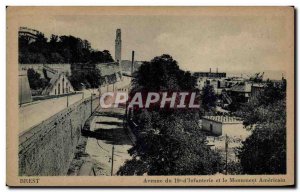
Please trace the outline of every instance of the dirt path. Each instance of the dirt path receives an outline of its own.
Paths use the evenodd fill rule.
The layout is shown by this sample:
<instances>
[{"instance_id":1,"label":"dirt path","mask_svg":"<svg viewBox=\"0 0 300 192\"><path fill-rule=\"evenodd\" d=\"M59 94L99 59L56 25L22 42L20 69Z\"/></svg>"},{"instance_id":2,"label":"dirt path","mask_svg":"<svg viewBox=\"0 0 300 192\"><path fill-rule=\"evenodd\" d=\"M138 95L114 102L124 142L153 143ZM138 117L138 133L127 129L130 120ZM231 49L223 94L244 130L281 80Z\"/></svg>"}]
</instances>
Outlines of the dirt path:
<instances>
[{"instance_id":1,"label":"dirt path","mask_svg":"<svg viewBox=\"0 0 300 192\"><path fill-rule=\"evenodd\" d=\"M125 161L131 158L127 151L132 147L132 142L126 133L123 124L123 117L125 110L121 108L115 109L101 109L95 112L90 122L90 133L85 142L84 156L79 163L82 163L77 174L78 175L111 175L111 170L113 175L116 175L119 168L123 165ZM113 164L111 163L113 158Z\"/></svg>"}]
</instances>

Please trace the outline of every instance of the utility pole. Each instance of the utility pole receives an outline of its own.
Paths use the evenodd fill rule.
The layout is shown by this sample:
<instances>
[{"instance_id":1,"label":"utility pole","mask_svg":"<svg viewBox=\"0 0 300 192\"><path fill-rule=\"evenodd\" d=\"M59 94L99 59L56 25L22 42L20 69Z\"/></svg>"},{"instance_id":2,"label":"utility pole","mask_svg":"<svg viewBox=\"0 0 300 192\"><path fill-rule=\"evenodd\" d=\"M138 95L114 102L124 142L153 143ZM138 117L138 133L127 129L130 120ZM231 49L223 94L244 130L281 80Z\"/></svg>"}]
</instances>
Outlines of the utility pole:
<instances>
[{"instance_id":1,"label":"utility pole","mask_svg":"<svg viewBox=\"0 0 300 192\"><path fill-rule=\"evenodd\" d=\"M93 112L92 103L93 100L92 95L92 91L91 94L91 116Z\"/></svg>"},{"instance_id":2,"label":"utility pole","mask_svg":"<svg viewBox=\"0 0 300 192\"><path fill-rule=\"evenodd\" d=\"M112 156L111 161L112 159L111 164L111 176L113 176L113 170L114 156L114 144L112 147Z\"/></svg>"},{"instance_id":3,"label":"utility pole","mask_svg":"<svg viewBox=\"0 0 300 192\"><path fill-rule=\"evenodd\" d=\"M67 95L67 108L69 105L69 95Z\"/></svg>"},{"instance_id":4,"label":"utility pole","mask_svg":"<svg viewBox=\"0 0 300 192\"><path fill-rule=\"evenodd\" d=\"M132 51L132 59L131 72L131 77L133 75L134 61L134 55L135 53L136 52Z\"/></svg>"}]
</instances>

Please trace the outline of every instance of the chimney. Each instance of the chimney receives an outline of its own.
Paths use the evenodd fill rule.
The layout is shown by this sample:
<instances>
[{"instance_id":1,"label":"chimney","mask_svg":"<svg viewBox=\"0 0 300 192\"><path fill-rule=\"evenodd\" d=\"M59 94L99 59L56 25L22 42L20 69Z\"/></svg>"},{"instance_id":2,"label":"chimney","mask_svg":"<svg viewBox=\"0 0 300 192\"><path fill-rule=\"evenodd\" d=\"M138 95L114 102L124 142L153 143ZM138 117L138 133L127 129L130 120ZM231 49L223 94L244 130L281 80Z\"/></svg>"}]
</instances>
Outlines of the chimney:
<instances>
[{"instance_id":1,"label":"chimney","mask_svg":"<svg viewBox=\"0 0 300 192\"><path fill-rule=\"evenodd\" d=\"M133 75L134 67L134 53L136 52L132 51L132 58L131 71L131 75Z\"/></svg>"},{"instance_id":2,"label":"chimney","mask_svg":"<svg viewBox=\"0 0 300 192\"><path fill-rule=\"evenodd\" d=\"M218 68L216 68L216 73L218 73Z\"/></svg>"},{"instance_id":3,"label":"chimney","mask_svg":"<svg viewBox=\"0 0 300 192\"><path fill-rule=\"evenodd\" d=\"M209 73L211 73L211 69L210 67Z\"/></svg>"}]
</instances>

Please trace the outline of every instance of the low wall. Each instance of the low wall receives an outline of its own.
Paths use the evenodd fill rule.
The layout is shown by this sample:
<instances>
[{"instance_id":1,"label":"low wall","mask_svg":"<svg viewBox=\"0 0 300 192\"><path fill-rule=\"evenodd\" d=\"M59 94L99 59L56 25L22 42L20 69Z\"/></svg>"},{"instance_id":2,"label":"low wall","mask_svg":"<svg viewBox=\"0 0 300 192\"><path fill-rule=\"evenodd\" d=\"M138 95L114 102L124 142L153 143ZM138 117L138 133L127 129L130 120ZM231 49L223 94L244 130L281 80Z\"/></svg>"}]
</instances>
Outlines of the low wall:
<instances>
[{"instance_id":1,"label":"low wall","mask_svg":"<svg viewBox=\"0 0 300 192\"><path fill-rule=\"evenodd\" d=\"M99 97L94 97L91 106L91 99L89 98L79 101L51 117L19 136L19 176L43 176L62 175L66 175L70 164L81 133L81 129L86 121L91 115L91 111L94 111L99 105Z\"/></svg>"},{"instance_id":2,"label":"low wall","mask_svg":"<svg viewBox=\"0 0 300 192\"><path fill-rule=\"evenodd\" d=\"M72 95L66 96L61 97L37 101L23 105L19 107L19 133L25 132L26 131L30 129L34 126L38 125L43 121L44 121L63 110L67 108L67 105L70 106L75 103L76 103L81 100L82 100L83 95L81 94L76 94Z\"/></svg>"},{"instance_id":3,"label":"low wall","mask_svg":"<svg viewBox=\"0 0 300 192\"><path fill-rule=\"evenodd\" d=\"M19 64L19 71L26 71L30 68L34 69L36 71L40 74L42 78L44 78L43 67L44 69L43 65L47 65L46 66L51 68L60 72L68 73L68 75L71 75L71 64L66 63L64 64Z\"/></svg>"}]
</instances>

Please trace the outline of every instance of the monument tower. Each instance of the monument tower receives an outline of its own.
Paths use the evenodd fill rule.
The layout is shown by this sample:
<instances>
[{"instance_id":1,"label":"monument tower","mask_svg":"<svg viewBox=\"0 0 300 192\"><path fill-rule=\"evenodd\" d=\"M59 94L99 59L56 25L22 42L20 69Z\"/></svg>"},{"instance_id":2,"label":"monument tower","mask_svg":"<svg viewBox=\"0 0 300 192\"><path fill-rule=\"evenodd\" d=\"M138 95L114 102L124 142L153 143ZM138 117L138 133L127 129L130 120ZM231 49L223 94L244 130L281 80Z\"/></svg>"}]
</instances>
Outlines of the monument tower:
<instances>
[{"instance_id":1,"label":"monument tower","mask_svg":"<svg viewBox=\"0 0 300 192\"><path fill-rule=\"evenodd\" d=\"M121 47L122 43L121 36L121 29L117 29L116 32L115 47L115 61L121 63Z\"/></svg>"}]
</instances>

